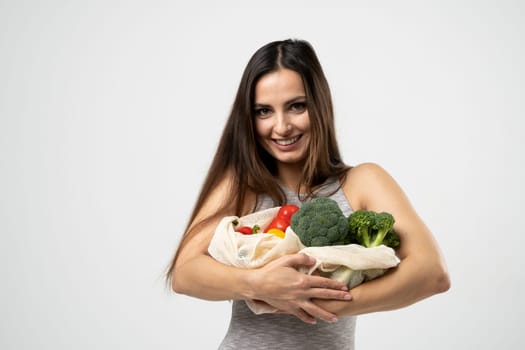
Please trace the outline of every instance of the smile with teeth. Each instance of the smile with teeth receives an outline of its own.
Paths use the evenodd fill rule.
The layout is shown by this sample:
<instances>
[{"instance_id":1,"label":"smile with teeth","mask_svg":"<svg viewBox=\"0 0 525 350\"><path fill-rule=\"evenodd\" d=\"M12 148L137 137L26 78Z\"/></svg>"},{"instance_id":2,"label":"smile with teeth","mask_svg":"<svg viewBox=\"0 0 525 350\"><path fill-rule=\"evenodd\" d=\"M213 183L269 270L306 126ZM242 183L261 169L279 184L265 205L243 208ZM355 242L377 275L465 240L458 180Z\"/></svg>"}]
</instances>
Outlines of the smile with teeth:
<instances>
[{"instance_id":1,"label":"smile with teeth","mask_svg":"<svg viewBox=\"0 0 525 350\"><path fill-rule=\"evenodd\" d=\"M279 145L285 146L290 145L298 141L301 135L299 135L289 139L274 139L274 143L275 142Z\"/></svg>"}]
</instances>

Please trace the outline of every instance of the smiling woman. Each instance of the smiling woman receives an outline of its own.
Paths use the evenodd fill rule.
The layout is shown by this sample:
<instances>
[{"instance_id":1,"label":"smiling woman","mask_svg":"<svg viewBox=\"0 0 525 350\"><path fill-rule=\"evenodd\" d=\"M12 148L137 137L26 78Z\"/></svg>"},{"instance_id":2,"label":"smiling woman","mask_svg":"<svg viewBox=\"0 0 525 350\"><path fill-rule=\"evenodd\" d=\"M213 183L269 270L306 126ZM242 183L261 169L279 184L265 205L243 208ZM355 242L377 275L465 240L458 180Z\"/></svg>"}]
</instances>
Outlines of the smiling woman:
<instances>
[{"instance_id":1,"label":"smiling woman","mask_svg":"<svg viewBox=\"0 0 525 350\"><path fill-rule=\"evenodd\" d=\"M236 97L217 150L180 245L166 276L175 292L207 300L233 300L231 324L219 349L305 349L304 338L308 336L310 348L339 349L354 349L355 315L404 307L449 288L449 278L435 239L419 217L398 185L379 165L363 164L351 167L342 161L335 136L333 110L329 87L315 52L309 43L301 40L286 40L269 43L258 50L251 58L244 72ZM224 216L239 216L277 206L288 204L299 206L315 197L328 197L335 200L346 216L358 209L389 212L396 218L395 229L401 240L401 248L396 252L401 261L396 269L382 277L355 287L349 292L345 284L328 278L298 273L298 267L314 265L315 260L303 254L286 255L256 269L241 269L224 265L210 257L208 248L216 227ZM245 305L247 300L273 307L278 313L256 315Z\"/></svg>"},{"instance_id":2,"label":"smiling woman","mask_svg":"<svg viewBox=\"0 0 525 350\"><path fill-rule=\"evenodd\" d=\"M307 154L310 140L310 120L306 104L306 98L301 76L293 70L283 68L262 77L257 84L255 90L255 125L258 141L267 152L278 161L277 163L280 168L292 165L302 167Z\"/></svg>"}]
</instances>

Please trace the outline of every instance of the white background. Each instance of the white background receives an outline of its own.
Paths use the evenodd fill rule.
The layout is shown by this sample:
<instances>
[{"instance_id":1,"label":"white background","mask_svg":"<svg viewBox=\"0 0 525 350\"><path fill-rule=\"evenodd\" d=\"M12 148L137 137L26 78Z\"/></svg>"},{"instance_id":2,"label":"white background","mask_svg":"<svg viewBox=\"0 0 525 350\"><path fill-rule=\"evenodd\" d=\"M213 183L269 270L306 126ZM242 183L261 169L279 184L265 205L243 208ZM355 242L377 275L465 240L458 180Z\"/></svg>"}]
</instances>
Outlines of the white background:
<instances>
[{"instance_id":1,"label":"white background","mask_svg":"<svg viewBox=\"0 0 525 350\"><path fill-rule=\"evenodd\" d=\"M307 39L314 45L330 83L334 99L340 146L347 164L374 161L386 168L397 180L434 233L447 260L453 282L450 291L401 310L359 316L356 341L359 349L522 349L525 282L522 270L524 188L524 157L525 5L519 1L324 1L261 1L249 6L246 1L221 1L215 4L177 1L1 1L0 6L0 349L214 349L221 340L229 322L229 302L209 302L171 294L164 288L163 273L177 244L215 148L244 67L252 53L266 42L292 37Z\"/></svg>"}]
</instances>

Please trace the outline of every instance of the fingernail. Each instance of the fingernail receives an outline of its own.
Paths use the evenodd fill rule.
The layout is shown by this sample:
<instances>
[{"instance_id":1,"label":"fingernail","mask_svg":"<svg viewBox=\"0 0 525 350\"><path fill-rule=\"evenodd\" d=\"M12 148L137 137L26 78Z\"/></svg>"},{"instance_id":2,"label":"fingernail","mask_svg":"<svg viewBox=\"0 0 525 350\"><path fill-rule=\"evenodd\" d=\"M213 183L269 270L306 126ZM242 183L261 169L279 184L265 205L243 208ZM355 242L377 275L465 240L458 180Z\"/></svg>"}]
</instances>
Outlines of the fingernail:
<instances>
[{"instance_id":1,"label":"fingernail","mask_svg":"<svg viewBox=\"0 0 525 350\"><path fill-rule=\"evenodd\" d=\"M334 317L330 319L329 322L334 323L338 321L337 317Z\"/></svg>"},{"instance_id":2,"label":"fingernail","mask_svg":"<svg viewBox=\"0 0 525 350\"><path fill-rule=\"evenodd\" d=\"M353 297L349 294L346 294L344 297L345 300L351 300L352 298Z\"/></svg>"},{"instance_id":3,"label":"fingernail","mask_svg":"<svg viewBox=\"0 0 525 350\"><path fill-rule=\"evenodd\" d=\"M349 290L347 286L343 286L341 289L344 291L348 291Z\"/></svg>"}]
</instances>

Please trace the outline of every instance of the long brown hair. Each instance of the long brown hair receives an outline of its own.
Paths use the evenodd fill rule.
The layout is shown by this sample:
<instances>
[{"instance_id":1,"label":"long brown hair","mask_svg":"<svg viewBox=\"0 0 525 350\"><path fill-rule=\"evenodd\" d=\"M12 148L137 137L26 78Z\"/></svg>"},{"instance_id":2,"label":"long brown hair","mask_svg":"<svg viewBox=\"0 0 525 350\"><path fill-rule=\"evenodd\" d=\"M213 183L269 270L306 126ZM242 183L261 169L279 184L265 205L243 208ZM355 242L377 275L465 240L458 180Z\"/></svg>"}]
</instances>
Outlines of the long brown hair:
<instances>
[{"instance_id":1,"label":"long brown hair","mask_svg":"<svg viewBox=\"0 0 525 350\"><path fill-rule=\"evenodd\" d=\"M258 195L265 193L271 197L278 206L285 203L285 194L276 180L277 165L275 159L266 152L256 139L254 120L255 87L260 78L264 75L282 68L293 70L301 75L306 95L306 104L310 119L311 137L308 155L297 191L302 187L306 188L308 196L312 196L313 190L324 182L328 177L337 176L343 182L348 168L341 159L335 133L332 100L329 86L315 51L309 43L303 40L290 39L282 41L274 41L258 49L249 61L245 69L228 119L225 126L216 152L200 192L181 243L204 223L215 218L226 215L242 215L245 208L247 195L251 193ZM232 189L221 205L219 205L215 214L192 226L192 224L208 196L224 177L227 173ZM180 247L167 273L170 280Z\"/></svg>"}]
</instances>

